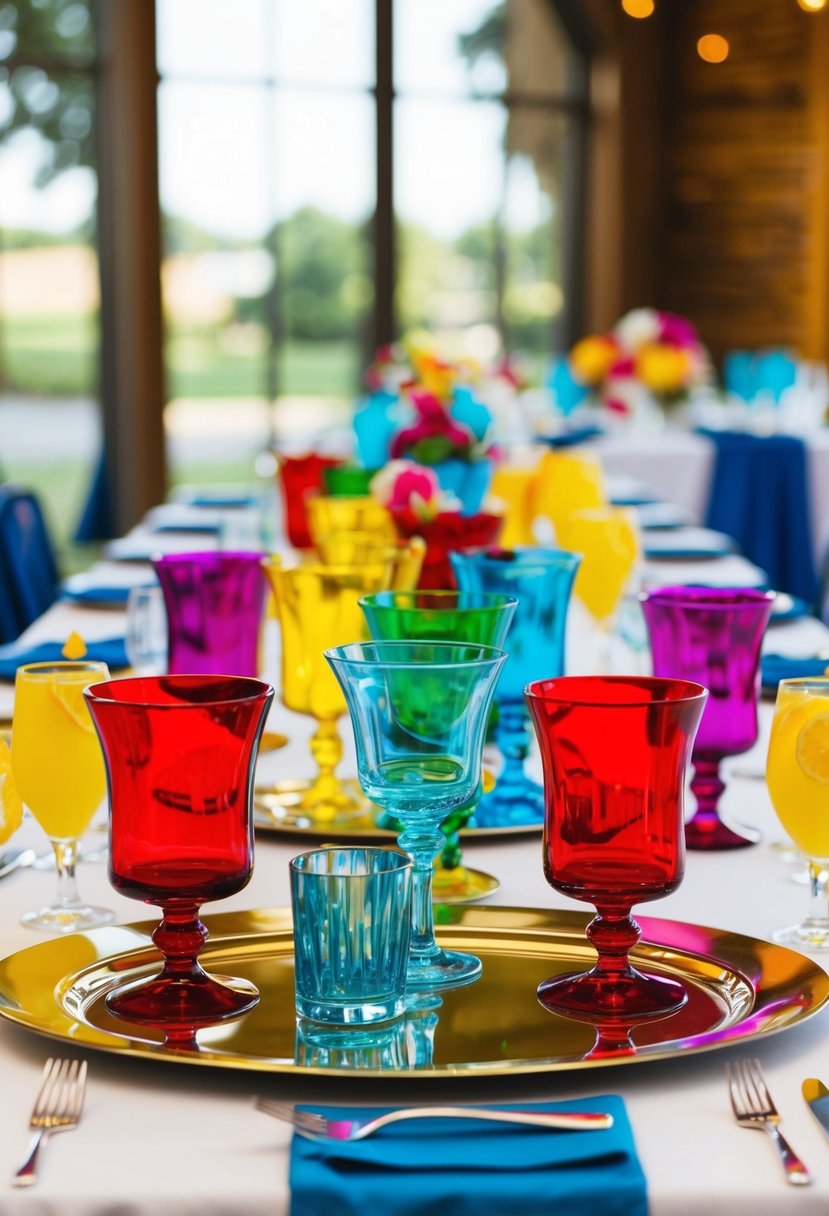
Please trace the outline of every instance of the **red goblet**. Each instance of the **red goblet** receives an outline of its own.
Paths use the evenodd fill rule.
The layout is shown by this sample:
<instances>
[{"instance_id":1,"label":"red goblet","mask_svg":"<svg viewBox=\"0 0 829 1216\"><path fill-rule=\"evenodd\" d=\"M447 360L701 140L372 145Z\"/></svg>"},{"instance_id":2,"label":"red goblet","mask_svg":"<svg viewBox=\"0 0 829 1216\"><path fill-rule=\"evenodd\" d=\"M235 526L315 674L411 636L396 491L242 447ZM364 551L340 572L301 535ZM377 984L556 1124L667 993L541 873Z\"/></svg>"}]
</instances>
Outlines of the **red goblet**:
<instances>
[{"instance_id":1,"label":"red goblet","mask_svg":"<svg viewBox=\"0 0 829 1216\"><path fill-rule=\"evenodd\" d=\"M571 1015L621 1015L638 1020L679 1009L688 997L681 983L641 972L631 966L628 955L640 938L640 928L630 915L633 904L666 896L680 885L684 872L685 852L683 805L685 773L708 692L701 685L685 680L590 676L542 680L529 684L524 692L541 750L545 804L543 855L546 880L559 892L595 905L598 914L587 927L587 938L599 955L590 971L554 977L539 985L539 1001L551 1010Z\"/></svg>"},{"instance_id":2,"label":"red goblet","mask_svg":"<svg viewBox=\"0 0 829 1216\"><path fill-rule=\"evenodd\" d=\"M110 798L110 882L121 894L161 907L164 916L152 936L165 961L159 975L117 987L105 999L110 1012L129 1021L170 1028L202 1025L236 1017L258 1003L258 991L245 980L210 977L197 959L208 935L198 916L202 903L235 894L249 883L253 862L252 801L254 767L260 737L274 691L268 684L252 678L200 675L175 675L115 680L90 686L84 693L103 748Z\"/></svg>"}]
</instances>

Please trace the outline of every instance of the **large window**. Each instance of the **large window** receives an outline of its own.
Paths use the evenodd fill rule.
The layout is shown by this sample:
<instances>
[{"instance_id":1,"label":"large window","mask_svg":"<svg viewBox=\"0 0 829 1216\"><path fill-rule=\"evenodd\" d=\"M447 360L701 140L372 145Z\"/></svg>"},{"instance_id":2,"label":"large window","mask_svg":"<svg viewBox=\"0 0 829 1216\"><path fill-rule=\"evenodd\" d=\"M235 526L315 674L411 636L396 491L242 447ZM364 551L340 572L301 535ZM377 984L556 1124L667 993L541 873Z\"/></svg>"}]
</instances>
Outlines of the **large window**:
<instances>
[{"instance_id":1,"label":"large window","mask_svg":"<svg viewBox=\"0 0 829 1216\"><path fill-rule=\"evenodd\" d=\"M99 383L99 279L96 248L95 96L96 42L90 0L33 0L29 3L0 3L0 436L0 474L27 484L39 492L60 546L66 547L76 526L100 446Z\"/></svg>"},{"instance_id":2,"label":"large window","mask_svg":"<svg viewBox=\"0 0 829 1216\"><path fill-rule=\"evenodd\" d=\"M584 71L547 0L238 0L228 27L225 0L158 0L160 184L166 247L164 275L169 390L167 423L174 476L187 476L198 462L229 459L231 434L241 466L250 467L250 450L273 439L285 444L346 420L374 345L411 330L427 328L449 345L488 359L507 349L527 354L539 367L567 336L569 300L564 251L574 240L572 205L579 177L577 152L584 112Z\"/></svg>"},{"instance_id":3,"label":"large window","mask_svg":"<svg viewBox=\"0 0 829 1216\"><path fill-rule=\"evenodd\" d=\"M125 420L161 412L161 391L135 390L135 356L164 371L166 456L171 481L250 481L257 453L270 445L315 440L348 421L363 369L377 345L419 327L483 359L518 350L538 367L579 328L573 313L580 147L586 111L584 67L557 18L557 0L233 0L50 0L0 0L0 475L33 481L44 493L61 541L73 532L101 449L99 385L103 384L108 451L119 455L110 485L118 495L139 458L129 445L144 434ZM156 100L162 263L141 253L156 221L156 189L130 190L153 177L136 155ZM165 338L160 349L151 316L160 270ZM139 461L161 468L160 437L144 442ZM127 516L151 488L131 488ZM146 54L134 56L136 29L147 33ZM125 350L134 362L117 382ZM104 273L103 343L99 254ZM123 87L125 65L141 64Z\"/></svg>"}]
</instances>

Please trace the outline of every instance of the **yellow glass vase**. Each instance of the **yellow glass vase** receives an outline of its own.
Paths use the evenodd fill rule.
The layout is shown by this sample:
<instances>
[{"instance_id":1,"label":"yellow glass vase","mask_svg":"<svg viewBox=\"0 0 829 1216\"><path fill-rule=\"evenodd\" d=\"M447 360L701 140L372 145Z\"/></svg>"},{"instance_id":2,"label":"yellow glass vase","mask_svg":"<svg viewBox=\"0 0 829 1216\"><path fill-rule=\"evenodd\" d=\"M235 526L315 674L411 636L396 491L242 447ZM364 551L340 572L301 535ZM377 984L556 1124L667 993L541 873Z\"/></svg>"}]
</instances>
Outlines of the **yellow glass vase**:
<instances>
[{"instance_id":1,"label":"yellow glass vase","mask_svg":"<svg viewBox=\"0 0 829 1216\"><path fill-rule=\"evenodd\" d=\"M311 561L284 561L276 556L263 559L263 566L273 590L281 636L282 701L289 710L315 718L317 724L309 745L318 772L309 780L284 781L266 789L257 789L257 800L282 822L310 826L325 826L367 815L371 808L355 780L342 781L335 773L344 753L337 720L346 712L346 703L340 687L323 656L324 649L367 638L365 620L358 602L363 595L390 588L394 568L390 561L331 566Z\"/></svg>"}]
</instances>

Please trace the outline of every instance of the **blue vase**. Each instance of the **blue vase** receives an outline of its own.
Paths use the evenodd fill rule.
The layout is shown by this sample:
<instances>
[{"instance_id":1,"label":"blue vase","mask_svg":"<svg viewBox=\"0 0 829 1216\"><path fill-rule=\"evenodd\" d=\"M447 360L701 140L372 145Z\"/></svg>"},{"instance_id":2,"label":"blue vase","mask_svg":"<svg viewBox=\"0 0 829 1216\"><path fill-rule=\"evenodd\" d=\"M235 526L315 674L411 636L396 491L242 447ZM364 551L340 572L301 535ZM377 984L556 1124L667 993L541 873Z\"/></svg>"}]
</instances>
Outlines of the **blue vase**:
<instances>
[{"instance_id":1,"label":"blue vase","mask_svg":"<svg viewBox=\"0 0 829 1216\"><path fill-rule=\"evenodd\" d=\"M390 443L400 424L396 416L398 407L398 396L386 390L378 390L363 400L354 416L353 425L356 437L357 454L360 462L365 468L378 469L385 465L390 459L389 453Z\"/></svg>"},{"instance_id":2,"label":"blue vase","mask_svg":"<svg viewBox=\"0 0 829 1216\"><path fill-rule=\"evenodd\" d=\"M529 716L522 693L526 684L540 678L552 678L563 674L566 624L573 582L582 556L564 551L532 547L499 550L471 550L449 554L460 591L505 593L517 597L518 603L504 646L508 655L496 692L498 715L495 739L504 761L494 790L483 796L473 818L477 827L502 827L543 823L544 814L543 787L525 774L525 763L531 740Z\"/></svg>"},{"instance_id":3,"label":"blue vase","mask_svg":"<svg viewBox=\"0 0 829 1216\"><path fill-rule=\"evenodd\" d=\"M432 466L442 489L456 497L461 503L461 515L472 515L479 512L490 485L492 474L492 461L486 457L471 462L451 457Z\"/></svg>"}]
</instances>

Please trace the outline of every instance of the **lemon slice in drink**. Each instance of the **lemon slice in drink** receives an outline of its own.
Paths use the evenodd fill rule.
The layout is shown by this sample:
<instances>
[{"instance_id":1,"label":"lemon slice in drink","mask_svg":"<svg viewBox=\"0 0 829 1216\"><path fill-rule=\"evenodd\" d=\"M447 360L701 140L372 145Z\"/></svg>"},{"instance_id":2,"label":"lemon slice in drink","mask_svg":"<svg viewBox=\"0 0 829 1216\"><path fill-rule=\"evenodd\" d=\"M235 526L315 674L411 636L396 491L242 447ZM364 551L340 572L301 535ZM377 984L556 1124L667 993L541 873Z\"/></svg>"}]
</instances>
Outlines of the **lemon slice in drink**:
<instances>
[{"instance_id":1,"label":"lemon slice in drink","mask_svg":"<svg viewBox=\"0 0 829 1216\"><path fill-rule=\"evenodd\" d=\"M72 720L76 727L88 733L94 733L94 726L83 693L84 688L94 681L94 677L90 673L82 671L77 673L74 680L55 678L50 684L50 694Z\"/></svg>"},{"instance_id":2,"label":"lemon slice in drink","mask_svg":"<svg viewBox=\"0 0 829 1216\"><path fill-rule=\"evenodd\" d=\"M812 717L800 728L796 739L795 754L797 762L804 774L813 780L829 786L829 713L823 713Z\"/></svg>"},{"instance_id":3,"label":"lemon slice in drink","mask_svg":"<svg viewBox=\"0 0 829 1216\"><path fill-rule=\"evenodd\" d=\"M0 738L0 843L7 841L19 827L22 821L23 809L22 801L13 780L11 769L11 755L8 745Z\"/></svg>"}]
</instances>

